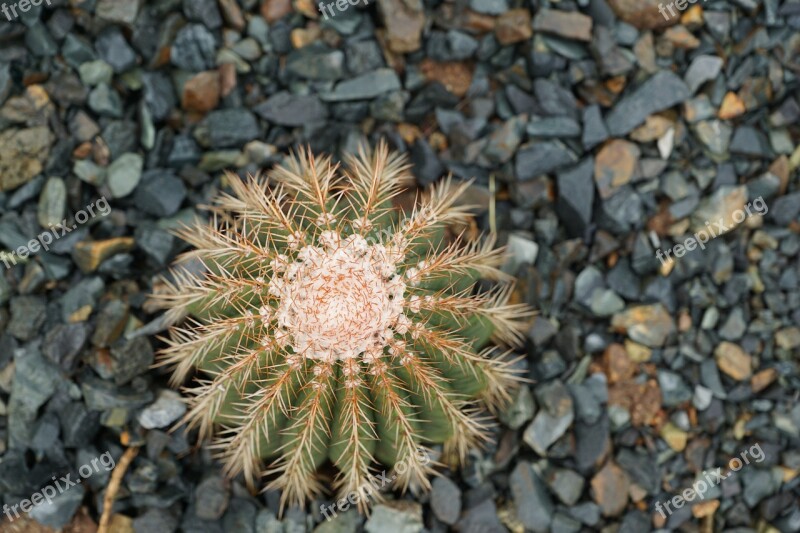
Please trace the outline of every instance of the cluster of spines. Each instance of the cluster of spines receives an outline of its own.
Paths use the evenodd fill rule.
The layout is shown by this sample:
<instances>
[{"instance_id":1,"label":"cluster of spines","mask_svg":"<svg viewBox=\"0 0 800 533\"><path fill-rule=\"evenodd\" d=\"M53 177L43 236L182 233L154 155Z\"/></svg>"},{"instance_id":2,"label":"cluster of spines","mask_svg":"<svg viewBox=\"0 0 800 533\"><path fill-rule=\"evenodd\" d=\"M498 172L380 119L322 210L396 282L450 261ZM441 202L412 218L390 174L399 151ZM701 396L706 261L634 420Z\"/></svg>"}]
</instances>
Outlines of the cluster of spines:
<instances>
[{"instance_id":1,"label":"cluster of spines","mask_svg":"<svg viewBox=\"0 0 800 533\"><path fill-rule=\"evenodd\" d=\"M512 348L521 342L521 332L530 312L525 305L509 303L512 281L497 268L504 257L491 238L476 240L450 235L450 228L465 227L471 216L469 208L455 203L469 184L444 180L420 198L405 218L392 202L412 181L405 162L381 146L348 159L343 172L327 158L316 158L305 151L272 172L270 179L228 177L231 193L222 195L213 208L213 221L182 230L179 235L194 248L181 256L170 278L153 298L175 323L185 318L185 324L172 327L160 360L174 369L173 383L180 386L197 369L200 375L186 390L191 405L183 422L198 429L201 438L213 438L212 445L231 476L242 473L251 484L266 475L269 488L282 490L282 503L299 504L324 492L317 470L328 459L339 471L334 487L344 496L366 484L378 463L390 468L402 460L406 468L395 477L400 488L428 489L432 465L422 460L418 449L442 443L445 457L457 462L488 438L489 419L484 413L506 405L519 376L510 354L486 347L491 338ZM409 280L406 313L411 325L381 357L328 361L312 360L281 346L271 314L278 303L267 287L276 261L291 261L299 248L316 244L325 231L341 235L358 234L373 242L392 244L405 258L399 270ZM478 279L498 281L493 291L475 293Z\"/></svg>"}]
</instances>

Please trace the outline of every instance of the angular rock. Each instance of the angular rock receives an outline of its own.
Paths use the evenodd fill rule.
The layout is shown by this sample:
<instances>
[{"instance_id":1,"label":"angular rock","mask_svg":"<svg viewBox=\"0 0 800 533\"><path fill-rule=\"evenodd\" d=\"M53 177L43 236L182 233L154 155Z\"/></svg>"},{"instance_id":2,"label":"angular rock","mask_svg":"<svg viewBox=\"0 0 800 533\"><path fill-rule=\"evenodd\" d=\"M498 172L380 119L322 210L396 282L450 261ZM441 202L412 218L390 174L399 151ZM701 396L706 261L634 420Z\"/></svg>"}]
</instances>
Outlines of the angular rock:
<instances>
[{"instance_id":1,"label":"angular rock","mask_svg":"<svg viewBox=\"0 0 800 533\"><path fill-rule=\"evenodd\" d=\"M378 9L384 22L388 47L393 52L402 54L416 51L420 48L422 33L426 21L426 17L422 0L378 0Z\"/></svg>"},{"instance_id":2,"label":"angular rock","mask_svg":"<svg viewBox=\"0 0 800 533\"><path fill-rule=\"evenodd\" d=\"M615 330L625 333L634 341L653 348L662 347L671 334L676 331L674 320L661 303L651 305L643 305L630 308L613 316L611 325Z\"/></svg>"},{"instance_id":3,"label":"angular rock","mask_svg":"<svg viewBox=\"0 0 800 533\"><path fill-rule=\"evenodd\" d=\"M592 19L588 16L576 11L572 11L568 12L555 9L540 9L534 18L533 23L533 30L550 33L569 39L573 39L583 41L590 41L592 37Z\"/></svg>"},{"instance_id":4,"label":"angular rock","mask_svg":"<svg viewBox=\"0 0 800 533\"><path fill-rule=\"evenodd\" d=\"M514 167L516 179L520 181L527 181L543 174L547 174L565 167L577 161L577 156L560 141L545 141L526 144L520 147L516 154Z\"/></svg>"},{"instance_id":5,"label":"angular rock","mask_svg":"<svg viewBox=\"0 0 800 533\"><path fill-rule=\"evenodd\" d=\"M253 109L255 113L272 123L285 126L295 127L325 121L327 117L327 109L316 95L294 95L284 90L273 95L266 101L260 104Z\"/></svg>"},{"instance_id":6,"label":"angular rock","mask_svg":"<svg viewBox=\"0 0 800 533\"><path fill-rule=\"evenodd\" d=\"M606 117L606 123L612 136L621 136L625 135L644 122L649 115L669 108L690 98L691 92L684 82L671 71L662 70L650 77L641 85L619 101Z\"/></svg>"},{"instance_id":7,"label":"angular rock","mask_svg":"<svg viewBox=\"0 0 800 533\"><path fill-rule=\"evenodd\" d=\"M17 129L9 128L4 131L0 132L0 192L11 190L29 181L44 170L44 166L50 154L50 149L54 139L48 127L35 127L27 129Z\"/></svg>"},{"instance_id":8,"label":"angular rock","mask_svg":"<svg viewBox=\"0 0 800 533\"><path fill-rule=\"evenodd\" d=\"M623 511L627 505L630 482L628 475L613 461L609 460L599 472L592 478L591 482L592 496L594 500L600 507L603 515L609 517L619 516Z\"/></svg>"}]
</instances>

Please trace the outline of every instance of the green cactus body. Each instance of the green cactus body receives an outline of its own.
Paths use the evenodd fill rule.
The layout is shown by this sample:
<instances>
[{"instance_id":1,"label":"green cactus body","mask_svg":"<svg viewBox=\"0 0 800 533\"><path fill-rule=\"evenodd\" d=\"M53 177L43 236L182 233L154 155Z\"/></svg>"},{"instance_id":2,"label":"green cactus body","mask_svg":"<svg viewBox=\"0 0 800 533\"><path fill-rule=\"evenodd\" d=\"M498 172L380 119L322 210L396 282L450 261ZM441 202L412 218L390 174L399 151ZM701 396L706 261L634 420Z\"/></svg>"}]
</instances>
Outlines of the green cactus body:
<instances>
[{"instance_id":1,"label":"green cactus body","mask_svg":"<svg viewBox=\"0 0 800 533\"><path fill-rule=\"evenodd\" d=\"M503 256L490 239L470 240L453 232L470 221L469 210L454 203L467 186L447 180L429 190L410 213L402 213L391 201L412 181L405 163L382 146L349 159L344 173L327 158L317 159L304 152L271 174L271 187L255 177L246 182L229 175L232 193L217 200L215 222L183 230L179 234L195 248L181 257L165 289L152 297L176 320L186 316L186 324L173 326L161 360L174 368L173 381L176 385L195 375L186 422L211 440L229 475L243 474L251 484L265 476L268 488L281 489L284 504L301 504L325 490L317 469L328 460L340 471L334 485L340 497L363 486L380 463L390 469L403 460L405 469L397 472L396 483L402 488L428 489L432 466L419 451L442 443L445 456L456 461L487 438L486 417L477 414L503 405L519 379L508 357L487 344L518 345L529 311L524 305L509 304L509 279L497 269ZM480 278L496 282L494 291L480 292L475 289ZM203 272L191 273L186 261L199 261Z\"/></svg>"}]
</instances>

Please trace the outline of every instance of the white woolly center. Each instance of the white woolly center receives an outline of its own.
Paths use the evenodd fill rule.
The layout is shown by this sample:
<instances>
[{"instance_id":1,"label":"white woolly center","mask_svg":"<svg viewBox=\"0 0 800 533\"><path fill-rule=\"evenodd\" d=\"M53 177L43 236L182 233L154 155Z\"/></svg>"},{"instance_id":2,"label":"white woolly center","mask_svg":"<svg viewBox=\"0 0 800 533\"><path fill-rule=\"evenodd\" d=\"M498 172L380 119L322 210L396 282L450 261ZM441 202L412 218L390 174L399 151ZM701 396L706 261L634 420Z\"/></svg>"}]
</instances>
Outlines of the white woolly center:
<instances>
[{"instance_id":1,"label":"white woolly center","mask_svg":"<svg viewBox=\"0 0 800 533\"><path fill-rule=\"evenodd\" d=\"M319 238L320 246L306 246L300 249L294 262L279 265L270 282L270 292L280 300L274 316L277 323L276 341L283 346L290 346L295 353L311 359L330 361L352 359L360 356L370 359L382 357L385 347L393 344L395 331L405 333L407 321L403 315L405 283L397 271L397 265L403 259L394 250L379 244L370 246L362 237L354 235L341 242L337 234L326 231Z\"/></svg>"}]
</instances>

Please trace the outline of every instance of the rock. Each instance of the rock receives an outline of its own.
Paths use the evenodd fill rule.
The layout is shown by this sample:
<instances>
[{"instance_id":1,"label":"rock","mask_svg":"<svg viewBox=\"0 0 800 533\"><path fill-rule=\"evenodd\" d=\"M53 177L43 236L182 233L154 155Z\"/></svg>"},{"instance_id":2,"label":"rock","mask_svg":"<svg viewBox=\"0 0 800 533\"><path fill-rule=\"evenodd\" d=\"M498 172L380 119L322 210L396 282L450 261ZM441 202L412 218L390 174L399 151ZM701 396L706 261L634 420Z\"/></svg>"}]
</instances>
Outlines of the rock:
<instances>
[{"instance_id":1,"label":"rock","mask_svg":"<svg viewBox=\"0 0 800 533\"><path fill-rule=\"evenodd\" d=\"M414 170L414 174L420 186L427 186L433 183L445 173L445 168L438 158L436 153L430 145L425 139L417 139L412 147L410 156Z\"/></svg>"},{"instance_id":2,"label":"rock","mask_svg":"<svg viewBox=\"0 0 800 533\"><path fill-rule=\"evenodd\" d=\"M439 82L448 91L457 97L462 97L466 95L472 83L472 68L466 62L437 62L426 58L420 64L420 71L428 82L434 81Z\"/></svg>"},{"instance_id":3,"label":"rock","mask_svg":"<svg viewBox=\"0 0 800 533\"><path fill-rule=\"evenodd\" d=\"M740 381L750 378L752 374L752 357L736 344L726 341L724 341L716 347L714 354L717 364L720 370L735 380Z\"/></svg>"},{"instance_id":4,"label":"rock","mask_svg":"<svg viewBox=\"0 0 800 533\"><path fill-rule=\"evenodd\" d=\"M549 532L554 510L552 501L544 484L532 465L525 461L520 461L509 477L509 487L514 500L517 518L526 529L538 533L544 533Z\"/></svg>"},{"instance_id":5,"label":"rock","mask_svg":"<svg viewBox=\"0 0 800 533\"><path fill-rule=\"evenodd\" d=\"M333 91L319 95L321 99L327 102L337 102L355 100L371 99L391 91L395 91L403 88L394 70L388 68L384 68L338 83Z\"/></svg>"},{"instance_id":6,"label":"rock","mask_svg":"<svg viewBox=\"0 0 800 533\"><path fill-rule=\"evenodd\" d=\"M721 157L726 156L733 132L732 127L728 124L719 120L702 120L696 124L694 129L696 134L699 139L708 149L712 154Z\"/></svg>"},{"instance_id":7,"label":"rock","mask_svg":"<svg viewBox=\"0 0 800 533\"><path fill-rule=\"evenodd\" d=\"M737 94L733 92L728 92L724 97L718 113L718 117L723 120L729 120L738 117L746 112L745 104Z\"/></svg>"},{"instance_id":8,"label":"rock","mask_svg":"<svg viewBox=\"0 0 800 533\"><path fill-rule=\"evenodd\" d=\"M201 24L188 24L179 31L172 46L170 60L177 67L192 72L197 72L209 70L216 66L216 40L213 34Z\"/></svg>"},{"instance_id":9,"label":"rock","mask_svg":"<svg viewBox=\"0 0 800 533\"><path fill-rule=\"evenodd\" d=\"M93 89L89 95L88 104L91 109L97 114L113 118L121 118L123 113L123 105L120 97L109 85L104 83L99 85Z\"/></svg>"},{"instance_id":10,"label":"rock","mask_svg":"<svg viewBox=\"0 0 800 533\"><path fill-rule=\"evenodd\" d=\"M39 202L37 214L37 219L41 227L46 228L50 226L54 226L61 223L65 215L66 208L67 194L66 186L64 182L61 178L54 177L47 180L39 198Z\"/></svg>"},{"instance_id":11,"label":"rock","mask_svg":"<svg viewBox=\"0 0 800 533\"><path fill-rule=\"evenodd\" d=\"M172 216L177 212L186 196L187 192L183 182L169 170L161 169L154 169L144 173L134 195L134 201L140 210L160 218Z\"/></svg>"},{"instance_id":12,"label":"rock","mask_svg":"<svg viewBox=\"0 0 800 533\"><path fill-rule=\"evenodd\" d=\"M108 167L107 178L107 184L111 193L114 198L120 198L125 197L132 193L137 186L141 178L144 161L141 155L133 153L125 153L118 158Z\"/></svg>"},{"instance_id":13,"label":"rock","mask_svg":"<svg viewBox=\"0 0 800 533\"><path fill-rule=\"evenodd\" d=\"M27 182L43 171L46 162L50 154L50 149L54 139L49 129L43 126L25 129L8 128L0 132L0 192L14 189Z\"/></svg>"},{"instance_id":14,"label":"rock","mask_svg":"<svg viewBox=\"0 0 800 533\"><path fill-rule=\"evenodd\" d=\"M524 41L530 39L532 35L530 10L526 8L519 8L517 9L512 9L501 14L498 18L495 25L495 35L499 43L504 46Z\"/></svg>"},{"instance_id":15,"label":"rock","mask_svg":"<svg viewBox=\"0 0 800 533\"><path fill-rule=\"evenodd\" d=\"M82 502L85 495L84 490L82 486L77 486L64 491L60 491L53 497L49 501L46 499L37 505L30 511L29 516L35 520L40 524L59 531L70 523L78 510Z\"/></svg>"},{"instance_id":16,"label":"rock","mask_svg":"<svg viewBox=\"0 0 800 533\"><path fill-rule=\"evenodd\" d=\"M25 44L27 48L35 57L48 57L55 56L58 52L58 45L50 33L46 25L38 20L29 26L25 34Z\"/></svg>"},{"instance_id":17,"label":"rock","mask_svg":"<svg viewBox=\"0 0 800 533\"><path fill-rule=\"evenodd\" d=\"M118 27L110 27L101 32L96 39L95 46L99 56L103 61L113 68L113 72L120 73L125 72L136 66L137 58L136 54L130 46Z\"/></svg>"},{"instance_id":18,"label":"rock","mask_svg":"<svg viewBox=\"0 0 800 533\"><path fill-rule=\"evenodd\" d=\"M405 501L395 502L376 505L372 510L372 514L364 525L364 530L368 533L419 533L423 531L422 510L420 503Z\"/></svg>"},{"instance_id":19,"label":"rock","mask_svg":"<svg viewBox=\"0 0 800 533\"><path fill-rule=\"evenodd\" d=\"M339 50L334 50L324 46L311 45L291 52L286 59L286 71L295 76L307 79L325 81L334 81L345 77L345 55ZM384 66L380 64L378 68Z\"/></svg>"},{"instance_id":20,"label":"rock","mask_svg":"<svg viewBox=\"0 0 800 533\"><path fill-rule=\"evenodd\" d=\"M532 419L535 411L535 403L532 395L528 387L520 387L514 398L512 403L503 411L498 414L498 419L510 428L515 430L520 428Z\"/></svg>"},{"instance_id":21,"label":"rock","mask_svg":"<svg viewBox=\"0 0 800 533\"><path fill-rule=\"evenodd\" d=\"M724 186L717 189L710 198L703 200L691 215L691 232L696 233L703 231L712 238L731 230L744 220L746 213L744 209L748 194L746 186Z\"/></svg>"},{"instance_id":22,"label":"rock","mask_svg":"<svg viewBox=\"0 0 800 533\"><path fill-rule=\"evenodd\" d=\"M325 106L316 95L294 95L284 90L273 95L266 101L260 104L253 109L255 113L272 123L285 126L296 127L319 122L324 122L328 114Z\"/></svg>"},{"instance_id":23,"label":"rock","mask_svg":"<svg viewBox=\"0 0 800 533\"><path fill-rule=\"evenodd\" d=\"M656 348L662 347L670 336L676 331L673 319L667 310L660 304L643 305L630 308L613 316L611 326L616 330L626 334L634 341L649 347Z\"/></svg>"},{"instance_id":24,"label":"rock","mask_svg":"<svg viewBox=\"0 0 800 533\"><path fill-rule=\"evenodd\" d=\"M220 75L218 71L207 71L196 74L184 83L182 98L182 106L185 110L203 113L213 110L219 105L221 88L220 83Z\"/></svg>"},{"instance_id":25,"label":"rock","mask_svg":"<svg viewBox=\"0 0 800 533\"><path fill-rule=\"evenodd\" d=\"M144 100L154 120L159 121L163 120L168 117L171 111L176 105L175 95L171 81L163 72L142 72L142 79Z\"/></svg>"},{"instance_id":26,"label":"rock","mask_svg":"<svg viewBox=\"0 0 800 533\"><path fill-rule=\"evenodd\" d=\"M261 14L267 22L271 24L281 19L293 11L291 0L263 0L261 4Z\"/></svg>"},{"instance_id":27,"label":"rock","mask_svg":"<svg viewBox=\"0 0 800 533\"><path fill-rule=\"evenodd\" d=\"M135 243L133 238L129 237L119 237L98 241L82 241L76 244L73 251L73 259L83 273L88 273L93 272L107 259L117 254L131 251L134 247Z\"/></svg>"},{"instance_id":28,"label":"rock","mask_svg":"<svg viewBox=\"0 0 800 533\"><path fill-rule=\"evenodd\" d=\"M508 4L506 0L470 0L469 5L472 10L478 13L489 15L500 15L508 10Z\"/></svg>"},{"instance_id":29,"label":"rock","mask_svg":"<svg viewBox=\"0 0 800 533\"><path fill-rule=\"evenodd\" d=\"M656 0L609 0L608 4L620 19L642 30L663 28L676 23L679 21L679 17L665 17L659 10L659 6L663 3Z\"/></svg>"},{"instance_id":30,"label":"rock","mask_svg":"<svg viewBox=\"0 0 800 533\"><path fill-rule=\"evenodd\" d=\"M638 173L639 160L641 153L637 145L621 139L614 139L603 146L597 154L594 163L594 178L601 198L606 199L613 195L618 188L629 183Z\"/></svg>"},{"instance_id":31,"label":"rock","mask_svg":"<svg viewBox=\"0 0 800 533\"><path fill-rule=\"evenodd\" d=\"M584 108L583 115L583 125L582 142L584 149L588 150L609 138L609 133L603 119L598 105L592 105Z\"/></svg>"},{"instance_id":32,"label":"rock","mask_svg":"<svg viewBox=\"0 0 800 533\"><path fill-rule=\"evenodd\" d=\"M690 98L691 94L685 83L671 71L662 70L655 74L633 91L620 100L606 117L606 123L612 136L621 136L625 135L644 122L649 115L669 108Z\"/></svg>"},{"instance_id":33,"label":"rock","mask_svg":"<svg viewBox=\"0 0 800 533\"><path fill-rule=\"evenodd\" d=\"M206 27L212 30L219 29L222 25L222 18L216 0L182 0L182 9L188 20L201 23Z\"/></svg>"},{"instance_id":34,"label":"rock","mask_svg":"<svg viewBox=\"0 0 800 533\"><path fill-rule=\"evenodd\" d=\"M195 498L196 502L195 513L201 519L210 521L220 519L228 508L230 497L230 490L229 483L225 481L222 477L215 475L211 475L198 484L195 490Z\"/></svg>"},{"instance_id":35,"label":"rock","mask_svg":"<svg viewBox=\"0 0 800 533\"><path fill-rule=\"evenodd\" d=\"M239 148L251 141L261 137L261 129L255 116L248 109L227 109L212 111L206 118L205 123L208 129L210 146L216 150L226 148Z\"/></svg>"},{"instance_id":36,"label":"rock","mask_svg":"<svg viewBox=\"0 0 800 533\"><path fill-rule=\"evenodd\" d=\"M592 18L577 11L570 11L568 12L555 9L540 9L534 18L533 23L533 29L537 31L548 33L552 33L561 37L583 41L590 41L592 37Z\"/></svg>"},{"instance_id":37,"label":"rock","mask_svg":"<svg viewBox=\"0 0 800 533\"><path fill-rule=\"evenodd\" d=\"M716 79L724 63L721 57L709 55L697 55L692 61L684 76L684 80L690 91L693 95L704 84L709 81Z\"/></svg>"},{"instance_id":38,"label":"rock","mask_svg":"<svg viewBox=\"0 0 800 533\"><path fill-rule=\"evenodd\" d=\"M561 142L553 140L526 144L521 146L517 152L515 159L515 175L517 180L522 181L530 180L540 175L550 173L568 166L577 161L577 156Z\"/></svg>"},{"instance_id":39,"label":"rock","mask_svg":"<svg viewBox=\"0 0 800 533\"><path fill-rule=\"evenodd\" d=\"M455 483L447 477L439 476L434 479L432 484L431 499L431 508L433 512L440 521L446 524L451 525L455 524L461 513L461 491Z\"/></svg>"},{"instance_id":40,"label":"rock","mask_svg":"<svg viewBox=\"0 0 800 533\"><path fill-rule=\"evenodd\" d=\"M566 227L571 235L578 237L585 235L588 227L591 224L595 190L593 178L594 164L593 158L589 157L574 167L557 173L558 199L556 209L560 220Z\"/></svg>"},{"instance_id":41,"label":"rock","mask_svg":"<svg viewBox=\"0 0 800 533\"><path fill-rule=\"evenodd\" d=\"M86 324L80 323L78 324L58 325L52 329L46 334L42 347L42 353L52 361L65 370L70 371L74 368L77 356L81 351L86 343L88 332L88 328Z\"/></svg>"},{"instance_id":42,"label":"rock","mask_svg":"<svg viewBox=\"0 0 800 533\"><path fill-rule=\"evenodd\" d=\"M186 406L182 400L181 396L173 391L167 390L163 390L159 394L155 402L144 409L139 415L138 420L142 427L146 429L158 429L167 427L186 413Z\"/></svg>"},{"instance_id":43,"label":"rock","mask_svg":"<svg viewBox=\"0 0 800 533\"><path fill-rule=\"evenodd\" d=\"M6 332L23 342L32 339L38 332L41 326L44 324L46 311L45 302L42 298L34 296L19 296L11 300L10 309L11 319L6 328Z\"/></svg>"},{"instance_id":44,"label":"rock","mask_svg":"<svg viewBox=\"0 0 800 533\"><path fill-rule=\"evenodd\" d=\"M179 525L179 519L175 516L175 512L168 509L163 509L150 507L145 513L135 518L132 523L134 533L163 532L176 532Z\"/></svg>"},{"instance_id":45,"label":"rock","mask_svg":"<svg viewBox=\"0 0 800 533\"><path fill-rule=\"evenodd\" d=\"M671 449L678 453L683 452L686 447L688 439L688 434L670 422L664 425L661 429L661 436Z\"/></svg>"},{"instance_id":46,"label":"rock","mask_svg":"<svg viewBox=\"0 0 800 533\"><path fill-rule=\"evenodd\" d=\"M141 4L141 0L98 0L95 10L96 15L100 18L112 23L116 23L126 25L131 25L136 21Z\"/></svg>"},{"instance_id":47,"label":"rock","mask_svg":"<svg viewBox=\"0 0 800 533\"><path fill-rule=\"evenodd\" d=\"M540 455L546 456L548 448L566 433L574 419L573 401L568 389L558 380L539 387L536 392L538 402L541 408L523 435L524 441Z\"/></svg>"},{"instance_id":48,"label":"rock","mask_svg":"<svg viewBox=\"0 0 800 533\"><path fill-rule=\"evenodd\" d=\"M584 485L584 480L582 476L575 471L561 468L555 468L547 473L546 480L549 487L562 503L568 506L573 506L579 501L583 491Z\"/></svg>"},{"instance_id":49,"label":"rock","mask_svg":"<svg viewBox=\"0 0 800 533\"><path fill-rule=\"evenodd\" d=\"M393 52L401 54L417 51L420 47L422 32L425 25L426 19L423 3L419 0L378 0L378 9L386 29L386 36L388 48Z\"/></svg>"},{"instance_id":50,"label":"rock","mask_svg":"<svg viewBox=\"0 0 800 533\"><path fill-rule=\"evenodd\" d=\"M128 382L135 377L147 371L154 360L154 355L152 347L149 341L144 337L136 337L112 346L110 353L112 359L111 368L112 374L117 385L122 385Z\"/></svg>"},{"instance_id":51,"label":"rock","mask_svg":"<svg viewBox=\"0 0 800 533\"><path fill-rule=\"evenodd\" d=\"M97 60L84 63L78 68L82 84L93 87L102 84L110 84L113 78L114 70L108 63L102 60Z\"/></svg>"},{"instance_id":52,"label":"rock","mask_svg":"<svg viewBox=\"0 0 800 533\"><path fill-rule=\"evenodd\" d=\"M595 502L600 506L603 516L610 517L619 516L627 506L630 481L627 474L613 461L609 460L597 474L592 478L591 482L592 496Z\"/></svg>"}]
</instances>

